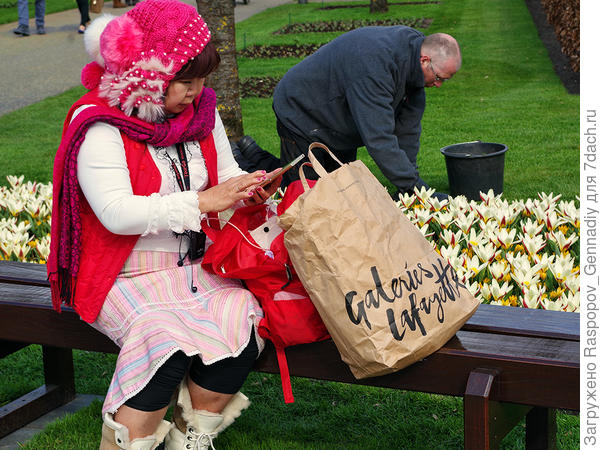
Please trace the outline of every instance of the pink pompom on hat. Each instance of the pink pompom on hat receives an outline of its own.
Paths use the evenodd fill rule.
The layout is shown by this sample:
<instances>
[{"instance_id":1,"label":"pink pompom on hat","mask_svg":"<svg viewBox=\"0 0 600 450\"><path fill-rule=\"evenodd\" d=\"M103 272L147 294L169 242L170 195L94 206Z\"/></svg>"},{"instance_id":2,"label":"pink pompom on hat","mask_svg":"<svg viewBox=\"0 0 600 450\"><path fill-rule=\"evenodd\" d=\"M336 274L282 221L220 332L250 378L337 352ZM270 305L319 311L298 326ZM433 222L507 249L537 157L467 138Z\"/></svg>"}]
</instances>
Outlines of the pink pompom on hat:
<instances>
[{"instance_id":1,"label":"pink pompom on hat","mask_svg":"<svg viewBox=\"0 0 600 450\"><path fill-rule=\"evenodd\" d=\"M96 60L85 66L82 72L82 82L86 88L92 89L98 86L100 96L107 98L111 106L118 106L126 115L131 115L136 108L138 118L152 122L160 121L164 116L164 95L170 81L181 68L193 58L201 53L211 38L211 34L206 24L195 8L177 0L143 0L125 14L119 17L104 15L94 21L86 30L84 37L86 50Z\"/></svg>"}]
</instances>

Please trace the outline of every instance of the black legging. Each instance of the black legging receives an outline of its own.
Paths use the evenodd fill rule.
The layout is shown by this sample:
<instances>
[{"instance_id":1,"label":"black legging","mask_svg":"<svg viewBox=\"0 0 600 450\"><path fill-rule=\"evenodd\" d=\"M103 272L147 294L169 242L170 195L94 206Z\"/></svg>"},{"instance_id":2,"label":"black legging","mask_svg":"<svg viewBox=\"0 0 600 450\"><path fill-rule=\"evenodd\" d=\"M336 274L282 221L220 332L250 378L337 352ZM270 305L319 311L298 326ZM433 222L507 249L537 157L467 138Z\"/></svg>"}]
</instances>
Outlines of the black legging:
<instances>
[{"instance_id":1,"label":"black legging","mask_svg":"<svg viewBox=\"0 0 600 450\"><path fill-rule=\"evenodd\" d=\"M89 21L90 23L89 8L89 0L77 0L78 10L79 8L80 14L80 25L86 26Z\"/></svg>"},{"instance_id":2,"label":"black legging","mask_svg":"<svg viewBox=\"0 0 600 450\"><path fill-rule=\"evenodd\" d=\"M155 411L166 407L169 403L174 392L185 376L189 367L189 376L194 383L208 390L225 394L235 394L242 386L258 355L258 349L253 330L249 343L239 356L227 358L209 365L205 365L198 356L189 357L180 350L170 357L158 370L143 390L127 401L125 405L138 410L147 411Z\"/></svg>"}]
</instances>

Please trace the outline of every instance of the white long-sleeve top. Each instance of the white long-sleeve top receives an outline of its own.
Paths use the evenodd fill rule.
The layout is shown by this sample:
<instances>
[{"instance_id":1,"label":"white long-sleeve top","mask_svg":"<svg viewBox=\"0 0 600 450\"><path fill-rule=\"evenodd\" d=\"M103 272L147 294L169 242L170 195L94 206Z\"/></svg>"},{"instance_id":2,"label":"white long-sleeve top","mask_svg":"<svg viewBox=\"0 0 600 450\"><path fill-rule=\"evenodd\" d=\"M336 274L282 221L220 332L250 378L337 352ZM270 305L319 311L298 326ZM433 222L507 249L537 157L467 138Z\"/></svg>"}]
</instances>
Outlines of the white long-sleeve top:
<instances>
[{"instance_id":1,"label":"white long-sleeve top","mask_svg":"<svg viewBox=\"0 0 600 450\"><path fill-rule=\"evenodd\" d=\"M180 241L173 232L180 233L185 230L200 231L200 222L204 214L198 208L197 192L205 189L208 183L208 175L204 159L198 141L184 143L190 174L190 191L181 192L172 169L170 157L181 171L179 160L175 146L165 147L155 147L148 144L152 157L161 175L161 184L159 192L148 196L133 195L123 141L118 128L105 123L99 122L90 127L79 151L77 175L80 186L90 206L102 224L112 233L130 235L141 234L133 249L176 252L186 252L187 248L180 248ZM216 120L213 134L217 155L218 178L220 182L244 173L233 158L229 141L219 114L215 109ZM74 116L88 106L82 106L76 112Z\"/></svg>"}]
</instances>

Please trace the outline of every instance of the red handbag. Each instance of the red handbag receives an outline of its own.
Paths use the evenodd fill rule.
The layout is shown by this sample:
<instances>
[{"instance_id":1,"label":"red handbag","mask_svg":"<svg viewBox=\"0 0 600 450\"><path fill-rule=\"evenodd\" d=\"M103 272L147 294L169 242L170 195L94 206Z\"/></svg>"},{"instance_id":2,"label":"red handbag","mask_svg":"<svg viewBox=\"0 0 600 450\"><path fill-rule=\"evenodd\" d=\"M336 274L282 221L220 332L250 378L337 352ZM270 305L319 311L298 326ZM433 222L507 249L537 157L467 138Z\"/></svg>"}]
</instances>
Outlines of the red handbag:
<instances>
[{"instance_id":1,"label":"red handbag","mask_svg":"<svg viewBox=\"0 0 600 450\"><path fill-rule=\"evenodd\" d=\"M298 180L289 185L283 198L276 211L269 205L260 205L245 207L236 210L228 222L219 230L207 226L203 227L207 235L213 242L205 252L202 262L202 268L225 278L243 279L247 287L257 298L264 312L264 318L259 322L258 331L260 336L273 342L276 350L280 372L285 403L290 403L294 401L284 347L328 339L329 335L325 326L293 268L283 241L284 231L277 225L277 215L282 213L304 190Z\"/></svg>"}]
</instances>

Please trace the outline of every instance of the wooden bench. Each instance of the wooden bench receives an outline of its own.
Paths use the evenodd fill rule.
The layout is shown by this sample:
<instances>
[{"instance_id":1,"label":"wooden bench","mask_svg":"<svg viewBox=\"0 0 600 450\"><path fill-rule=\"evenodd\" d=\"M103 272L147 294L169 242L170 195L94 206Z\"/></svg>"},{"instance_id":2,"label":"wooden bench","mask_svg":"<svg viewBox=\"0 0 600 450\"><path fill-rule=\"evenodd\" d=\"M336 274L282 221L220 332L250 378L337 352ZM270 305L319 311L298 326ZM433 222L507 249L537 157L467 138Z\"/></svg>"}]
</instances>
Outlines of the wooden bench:
<instances>
[{"instance_id":1,"label":"wooden bench","mask_svg":"<svg viewBox=\"0 0 600 450\"><path fill-rule=\"evenodd\" d=\"M464 397L464 440L466 449L480 450L499 447L500 441L522 418L526 416L526 445L527 449L556 448L556 409L579 411L579 314L482 305L477 312L459 332L439 351L401 371L381 377L356 380L341 359L332 341L296 346L286 350L291 375L325 380ZM47 412L73 399L75 395L72 349L112 353L119 352L114 343L85 323L68 307L59 315L52 308L44 265L0 261L0 356L4 356L30 344L41 344L43 351L45 385L0 408L0 437L5 435ZM256 364L255 371L279 373L274 347L268 345Z\"/></svg>"}]
</instances>

